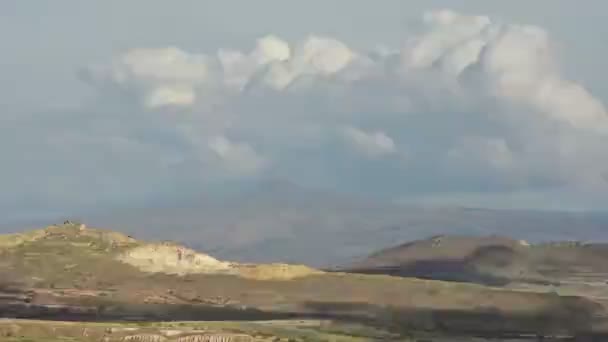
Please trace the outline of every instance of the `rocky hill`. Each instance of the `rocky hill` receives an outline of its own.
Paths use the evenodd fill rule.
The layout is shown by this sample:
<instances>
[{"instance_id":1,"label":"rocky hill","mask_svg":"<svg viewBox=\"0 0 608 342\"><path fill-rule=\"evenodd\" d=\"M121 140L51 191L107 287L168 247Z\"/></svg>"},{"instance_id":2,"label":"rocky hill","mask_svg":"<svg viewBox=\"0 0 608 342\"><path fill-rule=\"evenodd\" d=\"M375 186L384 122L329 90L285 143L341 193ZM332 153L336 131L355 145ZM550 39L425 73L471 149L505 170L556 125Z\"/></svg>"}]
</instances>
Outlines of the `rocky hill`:
<instances>
[{"instance_id":1,"label":"rocky hill","mask_svg":"<svg viewBox=\"0 0 608 342\"><path fill-rule=\"evenodd\" d=\"M532 244L525 241L496 236L475 237L469 236L436 236L428 239L418 240L375 252L368 257L344 267L343 271L374 274L387 274L405 277L416 277L430 279L469 282L502 286L513 283L523 283L553 285L557 286L575 283L604 283L608 276L608 244L590 243L571 241L537 244Z\"/></svg>"},{"instance_id":2,"label":"rocky hill","mask_svg":"<svg viewBox=\"0 0 608 342\"><path fill-rule=\"evenodd\" d=\"M544 335L603 334L608 329L604 299L533 291L516 291L477 285L376 275L364 275L339 272L323 272L304 266L281 264L245 264L219 260L209 255L169 242L146 242L115 232L89 228L83 225L67 222L31 232L0 237L0 314L5 317L38 318L72 320L144 320L261 320L295 318L319 318L362 323L398 331L437 331L488 336ZM518 251L529 247L519 241L505 241L504 245ZM495 246L494 240L485 240L487 246ZM445 252L440 258L452 257L452 252ZM464 240L457 246L467 247Z\"/></svg>"},{"instance_id":3,"label":"rocky hill","mask_svg":"<svg viewBox=\"0 0 608 342\"><path fill-rule=\"evenodd\" d=\"M14 260L30 264L29 260L45 256L44 251L51 247L56 247L55 254L78 254L63 268L74 269L85 262L92 263L100 261L131 266L144 273L157 273L181 276L191 274L225 274L248 278L279 279L289 279L321 272L305 266L282 264L251 264L221 261L210 256L170 241L162 242L150 242L140 241L121 233L111 231L89 228L83 224L67 221L63 224L49 226L43 229L21 234L11 234L0 237L0 251L5 253L10 252L21 252L25 260ZM44 260L49 263L58 260ZM62 249L66 249L64 253L58 252Z\"/></svg>"}]
</instances>

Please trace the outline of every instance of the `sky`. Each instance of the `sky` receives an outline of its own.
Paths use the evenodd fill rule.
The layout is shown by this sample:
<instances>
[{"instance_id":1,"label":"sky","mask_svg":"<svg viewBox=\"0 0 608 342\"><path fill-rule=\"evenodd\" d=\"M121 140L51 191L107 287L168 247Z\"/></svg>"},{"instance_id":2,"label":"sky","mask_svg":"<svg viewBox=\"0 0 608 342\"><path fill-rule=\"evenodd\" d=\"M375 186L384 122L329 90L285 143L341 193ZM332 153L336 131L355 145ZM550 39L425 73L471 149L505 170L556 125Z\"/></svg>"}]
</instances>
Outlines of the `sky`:
<instances>
[{"instance_id":1,"label":"sky","mask_svg":"<svg viewBox=\"0 0 608 342\"><path fill-rule=\"evenodd\" d=\"M608 53L608 24L601 15L608 7L601 1L576 2L553 0L494 2L477 0L427 1L223 1L59 1L7 0L0 2L0 153L3 159L0 177L0 213L5 217L35 217L59 213L124 208L171 201L201 193L221 192L223 184L248 184L270 179L285 180L302 186L385 199L397 202L578 210L606 210L608 206L608 159L604 150L608 140L608 96L603 63Z\"/></svg>"}]
</instances>

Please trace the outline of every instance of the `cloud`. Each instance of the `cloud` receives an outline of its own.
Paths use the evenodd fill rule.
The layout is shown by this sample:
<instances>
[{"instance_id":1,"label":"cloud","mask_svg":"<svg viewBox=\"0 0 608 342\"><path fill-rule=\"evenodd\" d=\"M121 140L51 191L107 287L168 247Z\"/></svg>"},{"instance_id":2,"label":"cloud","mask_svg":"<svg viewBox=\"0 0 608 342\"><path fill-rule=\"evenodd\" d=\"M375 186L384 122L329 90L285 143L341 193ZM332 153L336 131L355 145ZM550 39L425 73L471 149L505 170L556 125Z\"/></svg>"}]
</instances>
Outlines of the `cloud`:
<instances>
[{"instance_id":1,"label":"cloud","mask_svg":"<svg viewBox=\"0 0 608 342\"><path fill-rule=\"evenodd\" d=\"M90 194L111 188L143 194L183 189L195 192L226 178L279 177L306 184L334 185L347 192L364 183L370 192L438 197L445 194L491 192L497 196L516 192L537 193L566 188L600 191L608 173L608 162L604 148L608 142L608 117L604 104L583 86L563 75L551 35L540 27L498 22L489 17L466 15L447 10L425 13L421 31L404 35L402 48L358 50L335 38L312 35L299 42L289 42L276 35L261 36L250 51L221 47L214 53L191 52L175 47L135 48L81 70L81 77L95 92L96 97L73 113L47 116L52 125L37 132L33 141L17 137L34 162L12 160L16 178L21 168L37 180L50 179L59 186L47 191L49 198L69 198L75 204L79 195L62 194L66 189L86 187ZM85 173L76 173L65 164L95 164L96 159L103 167L87 169L86 178L97 174L105 183L84 182ZM67 162L57 167L52 179L48 178L42 161L50 155ZM25 130L29 119L3 125L8 137ZM40 191L34 186L29 190L32 198ZM56 140L64 132L69 138ZM117 194L108 192L108 201ZM155 184L168 184L161 189Z\"/></svg>"},{"instance_id":2,"label":"cloud","mask_svg":"<svg viewBox=\"0 0 608 342\"><path fill-rule=\"evenodd\" d=\"M132 92L140 97L140 103L146 107L153 108L168 106L188 107L194 104L196 97L195 88L209 81L210 76L210 66L207 56L203 55L190 54L180 49L173 47L165 48L141 48L130 50L123 55L115 58L110 65L94 66L86 69L82 74L85 80L98 86L110 87L127 92Z\"/></svg>"},{"instance_id":3,"label":"cloud","mask_svg":"<svg viewBox=\"0 0 608 342\"><path fill-rule=\"evenodd\" d=\"M196 96L194 91L191 87L177 86L159 86L151 91L147 96L144 101L145 106L149 108L154 108L168 106L182 106L186 107L191 106L195 102Z\"/></svg>"},{"instance_id":4,"label":"cloud","mask_svg":"<svg viewBox=\"0 0 608 342\"><path fill-rule=\"evenodd\" d=\"M599 129L605 132L608 127L605 107L587 91L582 85L563 79L556 65L556 60L552 53L551 46L547 33L540 28L525 26L513 26L508 29L503 29L494 35L481 52L479 58L470 68L482 73L485 80L494 94L508 100L535 108L544 114L559 121L576 126Z\"/></svg>"},{"instance_id":5,"label":"cloud","mask_svg":"<svg viewBox=\"0 0 608 342\"><path fill-rule=\"evenodd\" d=\"M223 136L218 136L210 139L208 145L210 149L222 164L226 167L227 171L240 175L247 174L254 174L256 173L266 166L266 160L257 153L252 147L245 143L233 142Z\"/></svg>"},{"instance_id":6,"label":"cloud","mask_svg":"<svg viewBox=\"0 0 608 342\"><path fill-rule=\"evenodd\" d=\"M114 79L118 82L123 82L127 80L159 82L171 82L195 84L204 81L208 76L207 56L201 55L191 54L174 47L149 49L134 49L129 51L115 61L113 66L114 72Z\"/></svg>"},{"instance_id":7,"label":"cloud","mask_svg":"<svg viewBox=\"0 0 608 342\"><path fill-rule=\"evenodd\" d=\"M393 140L382 131L369 132L369 133L354 127L345 127L343 130L343 134L346 142L358 152L368 157L373 158L383 157L397 152L397 149Z\"/></svg>"}]
</instances>

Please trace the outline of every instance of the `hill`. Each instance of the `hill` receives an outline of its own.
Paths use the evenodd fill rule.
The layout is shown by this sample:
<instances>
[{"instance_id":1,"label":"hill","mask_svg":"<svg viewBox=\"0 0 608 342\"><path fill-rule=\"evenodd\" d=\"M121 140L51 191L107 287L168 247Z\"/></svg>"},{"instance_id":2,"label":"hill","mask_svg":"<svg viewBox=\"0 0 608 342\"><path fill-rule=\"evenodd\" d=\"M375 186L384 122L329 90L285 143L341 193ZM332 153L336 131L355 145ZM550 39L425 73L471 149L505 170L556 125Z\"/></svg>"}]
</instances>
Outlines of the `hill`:
<instances>
[{"instance_id":1,"label":"hill","mask_svg":"<svg viewBox=\"0 0 608 342\"><path fill-rule=\"evenodd\" d=\"M75 270L93 265L97 267L102 263L114 267L114 272L121 269L121 265L128 265L146 273L158 273L179 275L196 274L228 274L246 278L281 279L289 279L303 275L321 272L305 266L281 264L258 265L221 261L210 256L169 241L161 242L149 242L139 241L127 235L111 231L88 228L83 224L67 221L62 225L55 225L21 234L11 234L0 237L0 247L5 257L5 264L9 265L16 271L27 271L33 266L32 272L52 271L59 275L64 276L71 273L57 272L57 267L64 265L63 269ZM48 267L43 267L46 263Z\"/></svg>"},{"instance_id":2,"label":"hill","mask_svg":"<svg viewBox=\"0 0 608 342\"><path fill-rule=\"evenodd\" d=\"M562 285L599 283L604 286L608 275L608 244L572 241L532 244L525 241L496 236L475 237L469 236L437 236L427 239L414 241L378 251L363 259L344 267L344 271L374 274L383 274L441 280L469 282L503 286L514 283L545 284Z\"/></svg>"},{"instance_id":3,"label":"hill","mask_svg":"<svg viewBox=\"0 0 608 342\"><path fill-rule=\"evenodd\" d=\"M478 285L402 278L380 275L364 275L344 273L326 273L305 267L282 264L244 264L221 260L174 243L140 241L124 234L68 223L30 232L0 237L0 274L3 285L0 294L0 314L9 317L80 320L139 320L260 320L293 318L306 319L329 319L378 326L401 333L409 331L429 331L490 336L507 336L531 334L603 334L605 327L605 307L601 298L596 298L494 288Z\"/></svg>"}]
</instances>

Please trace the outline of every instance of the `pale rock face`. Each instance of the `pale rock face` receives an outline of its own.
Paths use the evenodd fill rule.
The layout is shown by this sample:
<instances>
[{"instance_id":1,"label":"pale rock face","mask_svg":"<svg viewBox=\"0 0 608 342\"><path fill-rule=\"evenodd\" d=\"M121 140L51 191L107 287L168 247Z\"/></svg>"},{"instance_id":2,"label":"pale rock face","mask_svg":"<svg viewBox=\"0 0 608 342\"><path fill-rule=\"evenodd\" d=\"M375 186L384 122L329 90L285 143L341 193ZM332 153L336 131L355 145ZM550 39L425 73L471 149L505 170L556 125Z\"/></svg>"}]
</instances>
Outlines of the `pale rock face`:
<instances>
[{"instance_id":1,"label":"pale rock face","mask_svg":"<svg viewBox=\"0 0 608 342\"><path fill-rule=\"evenodd\" d=\"M288 280L322 273L323 272L303 265L276 264L243 264L221 261L203 253L199 253L191 249L171 243L157 243L135 247L121 254L116 258L120 261L135 267L144 272L179 275L196 274L231 274L246 278L260 280Z\"/></svg>"},{"instance_id":2,"label":"pale rock face","mask_svg":"<svg viewBox=\"0 0 608 342\"><path fill-rule=\"evenodd\" d=\"M187 274L208 273L228 273L232 270L231 263L220 261L210 256L178 245L160 244L153 244L144 246L136 247L119 256L119 260L136 267L145 272L173 274L183 275Z\"/></svg>"}]
</instances>

